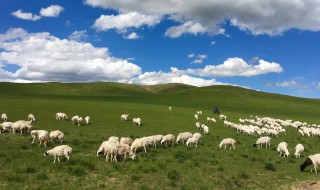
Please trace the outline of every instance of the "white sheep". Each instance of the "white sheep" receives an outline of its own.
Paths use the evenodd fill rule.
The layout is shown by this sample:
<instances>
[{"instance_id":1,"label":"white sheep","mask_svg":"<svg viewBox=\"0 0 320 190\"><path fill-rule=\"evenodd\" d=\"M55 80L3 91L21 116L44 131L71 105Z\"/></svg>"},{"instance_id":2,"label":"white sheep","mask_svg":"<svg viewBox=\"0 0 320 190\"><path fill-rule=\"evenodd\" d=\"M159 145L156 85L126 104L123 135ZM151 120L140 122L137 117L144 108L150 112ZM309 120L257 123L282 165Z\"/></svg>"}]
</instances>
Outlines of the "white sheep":
<instances>
[{"instance_id":1,"label":"white sheep","mask_svg":"<svg viewBox=\"0 0 320 190\"><path fill-rule=\"evenodd\" d=\"M194 115L194 116L197 121L199 118L197 114Z\"/></svg>"},{"instance_id":2,"label":"white sheep","mask_svg":"<svg viewBox=\"0 0 320 190\"><path fill-rule=\"evenodd\" d=\"M55 140L60 140L61 145L62 144L64 136L64 133L63 132L59 130L54 130L56 131L51 131L49 135L51 141L53 144Z\"/></svg>"},{"instance_id":3,"label":"white sheep","mask_svg":"<svg viewBox=\"0 0 320 190\"><path fill-rule=\"evenodd\" d=\"M220 142L219 147L221 149L223 145L225 150L226 150L227 145L230 145L230 151L233 146L234 151L235 149L235 145L236 141L232 138L227 138L225 139L224 139Z\"/></svg>"},{"instance_id":4,"label":"white sheep","mask_svg":"<svg viewBox=\"0 0 320 190\"><path fill-rule=\"evenodd\" d=\"M208 134L209 132L209 127L205 125L202 126L204 134Z\"/></svg>"},{"instance_id":5,"label":"white sheep","mask_svg":"<svg viewBox=\"0 0 320 190\"><path fill-rule=\"evenodd\" d=\"M142 125L142 121L141 118L133 118L133 124L140 126Z\"/></svg>"},{"instance_id":6,"label":"white sheep","mask_svg":"<svg viewBox=\"0 0 320 190\"><path fill-rule=\"evenodd\" d=\"M1 119L4 121L7 121L8 119L7 114L6 113L2 113L1 115Z\"/></svg>"},{"instance_id":7,"label":"white sheep","mask_svg":"<svg viewBox=\"0 0 320 190\"><path fill-rule=\"evenodd\" d=\"M129 153L130 155L130 150L131 150L130 146L127 144L120 144L118 147L117 152L115 158L116 162L117 161L116 157L118 156L123 157L123 161L122 159L123 162L126 158ZM130 158L134 159L134 157L132 157Z\"/></svg>"},{"instance_id":8,"label":"white sheep","mask_svg":"<svg viewBox=\"0 0 320 190\"><path fill-rule=\"evenodd\" d=\"M169 141L170 142L173 148L174 144L175 138L175 136L171 134L166 134L168 135L164 135L161 141L161 145L164 143L166 143L167 146Z\"/></svg>"},{"instance_id":9,"label":"white sheep","mask_svg":"<svg viewBox=\"0 0 320 190\"><path fill-rule=\"evenodd\" d=\"M171 105L170 107L169 105L169 111L173 110L172 109Z\"/></svg>"},{"instance_id":10,"label":"white sheep","mask_svg":"<svg viewBox=\"0 0 320 190\"><path fill-rule=\"evenodd\" d=\"M43 143L45 147L48 145L50 137L49 138L49 133L46 131L42 131L44 132L39 133L38 137L39 139L39 143L40 141L39 146L40 147L42 143Z\"/></svg>"},{"instance_id":11,"label":"white sheep","mask_svg":"<svg viewBox=\"0 0 320 190\"><path fill-rule=\"evenodd\" d=\"M314 167L315 173L317 173L317 167L319 163L320 165L320 154L318 153L319 154L310 155L305 161L301 166L300 164L300 171L303 172L306 167L310 165L313 165Z\"/></svg>"},{"instance_id":12,"label":"white sheep","mask_svg":"<svg viewBox=\"0 0 320 190\"><path fill-rule=\"evenodd\" d=\"M0 133L1 133L3 129L3 131L7 131L11 130L11 125L12 127L13 122L2 122L4 123L0 124Z\"/></svg>"},{"instance_id":13,"label":"white sheep","mask_svg":"<svg viewBox=\"0 0 320 190\"><path fill-rule=\"evenodd\" d=\"M121 137L120 142L120 144L126 144L130 146L132 144L133 140L131 138L127 137Z\"/></svg>"},{"instance_id":14,"label":"white sheep","mask_svg":"<svg viewBox=\"0 0 320 190\"><path fill-rule=\"evenodd\" d=\"M200 122L196 122L196 124L195 124L197 129L199 130L197 131L202 131L202 124Z\"/></svg>"},{"instance_id":15,"label":"white sheep","mask_svg":"<svg viewBox=\"0 0 320 190\"><path fill-rule=\"evenodd\" d=\"M278 144L277 151L281 154L279 155L280 157L283 153L284 158L286 155L288 157L290 154L287 148L288 144L285 142L281 142Z\"/></svg>"},{"instance_id":16,"label":"white sheep","mask_svg":"<svg viewBox=\"0 0 320 190\"><path fill-rule=\"evenodd\" d=\"M79 118L81 118L77 115L76 115L72 117L71 120L73 123L74 124L78 124L79 122Z\"/></svg>"},{"instance_id":17,"label":"white sheep","mask_svg":"<svg viewBox=\"0 0 320 190\"><path fill-rule=\"evenodd\" d=\"M56 114L56 120L67 120L68 118L68 116L64 113L59 112L57 113Z\"/></svg>"},{"instance_id":18,"label":"white sheep","mask_svg":"<svg viewBox=\"0 0 320 190\"><path fill-rule=\"evenodd\" d=\"M226 120L227 118L227 116L226 115L220 114L219 116L219 120L220 119Z\"/></svg>"},{"instance_id":19,"label":"white sheep","mask_svg":"<svg viewBox=\"0 0 320 190\"><path fill-rule=\"evenodd\" d=\"M194 133L192 137L194 137L200 139L202 138L202 135L199 133Z\"/></svg>"},{"instance_id":20,"label":"white sheep","mask_svg":"<svg viewBox=\"0 0 320 190\"><path fill-rule=\"evenodd\" d=\"M78 122L78 126L81 126L83 121L83 118L81 117L79 117Z\"/></svg>"},{"instance_id":21,"label":"white sheep","mask_svg":"<svg viewBox=\"0 0 320 190\"><path fill-rule=\"evenodd\" d=\"M295 148L295 154L293 154L297 157L295 158L300 158L301 153L304 151L304 146L301 144L297 144Z\"/></svg>"},{"instance_id":22,"label":"white sheep","mask_svg":"<svg viewBox=\"0 0 320 190\"><path fill-rule=\"evenodd\" d=\"M192 145L195 145L195 148L197 148L197 146L199 139L198 137L193 136L190 138L188 138L187 142L186 140L186 144L188 147L190 143L190 147Z\"/></svg>"},{"instance_id":23,"label":"white sheep","mask_svg":"<svg viewBox=\"0 0 320 190\"><path fill-rule=\"evenodd\" d=\"M213 118L207 117L207 122L210 123L216 123L216 122L215 118Z\"/></svg>"},{"instance_id":24,"label":"white sheep","mask_svg":"<svg viewBox=\"0 0 320 190\"><path fill-rule=\"evenodd\" d=\"M129 114L122 114L120 118L122 121L127 121L129 116Z\"/></svg>"},{"instance_id":25,"label":"white sheep","mask_svg":"<svg viewBox=\"0 0 320 190\"><path fill-rule=\"evenodd\" d=\"M35 143L36 138L38 137L40 133L44 132L49 133L45 130L32 130L30 133L33 139L32 138L32 143L31 144Z\"/></svg>"},{"instance_id":26,"label":"white sheep","mask_svg":"<svg viewBox=\"0 0 320 190\"><path fill-rule=\"evenodd\" d=\"M188 140L188 139L192 137L192 134L189 132L182 132L184 133L180 133L177 137L176 142L178 145L181 140L184 145L184 142Z\"/></svg>"},{"instance_id":27,"label":"white sheep","mask_svg":"<svg viewBox=\"0 0 320 190\"><path fill-rule=\"evenodd\" d=\"M59 145L61 146L56 146L56 147L50 150L44 152L43 156L47 156L49 155L54 156L54 160L53 163L55 163L56 159L57 157L58 159L59 164L60 162L60 158L58 157L63 156L65 156L68 161L71 158L69 157L72 152L72 148L70 146L66 145Z\"/></svg>"},{"instance_id":28,"label":"white sheep","mask_svg":"<svg viewBox=\"0 0 320 190\"><path fill-rule=\"evenodd\" d=\"M104 148L108 142L109 143L111 142L107 141L103 141L100 146L98 150L96 155L99 156L100 155L104 155Z\"/></svg>"},{"instance_id":29,"label":"white sheep","mask_svg":"<svg viewBox=\"0 0 320 190\"><path fill-rule=\"evenodd\" d=\"M163 135L154 135L153 138L153 142L155 146L155 149L158 142L160 145L163 138Z\"/></svg>"},{"instance_id":30,"label":"white sheep","mask_svg":"<svg viewBox=\"0 0 320 190\"><path fill-rule=\"evenodd\" d=\"M258 146L258 148L262 148L264 144L267 149L268 145L270 148L270 144L271 138L267 136L265 136L263 137L258 138L255 144L253 144L254 148L256 146Z\"/></svg>"},{"instance_id":31,"label":"white sheep","mask_svg":"<svg viewBox=\"0 0 320 190\"><path fill-rule=\"evenodd\" d=\"M202 115L202 111L197 111L197 113L196 111L197 115Z\"/></svg>"},{"instance_id":32,"label":"white sheep","mask_svg":"<svg viewBox=\"0 0 320 190\"><path fill-rule=\"evenodd\" d=\"M112 137L109 137L108 141L111 143L118 143L119 145L119 137L114 136L110 136Z\"/></svg>"},{"instance_id":33,"label":"white sheep","mask_svg":"<svg viewBox=\"0 0 320 190\"><path fill-rule=\"evenodd\" d=\"M112 161L113 160L117 162L116 156L118 151L119 144L113 143L107 143L104 148L105 153L106 157L106 161L108 162L110 156L110 160Z\"/></svg>"},{"instance_id":34,"label":"white sheep","mask_svg":"<svg viewBox=\"0 0 320 190\"><path fill-rule=\"evenodd\" d=\"M86 116L85 119L87 125L90 124L90 119L92 119L88 116Z\"/></svg>"},{"instance_id":35,"label":"white sheep","mask_svg":"<svg viewBox=\"0 0 320 190\"><path fill-rule=\"evenodd\" d=\"M34 115L33 114L29 114L28 116L28 120L32 122L35 122L36 120Z\"/></svg>"},{"instance_id":36,"label":"white sheep","mask_svg":"<svg viewBox=\"0 0 320 190\"><path fill-rule=\"evenodd\" d=\"M146 139L140 138L138 138L134 140L131 146L130 156L136 157L134 156L135 154L137 149L139 148L143 148L145 153L146 153L146 149L147 143L145 140Z\"/></svg>"}]
</instances>

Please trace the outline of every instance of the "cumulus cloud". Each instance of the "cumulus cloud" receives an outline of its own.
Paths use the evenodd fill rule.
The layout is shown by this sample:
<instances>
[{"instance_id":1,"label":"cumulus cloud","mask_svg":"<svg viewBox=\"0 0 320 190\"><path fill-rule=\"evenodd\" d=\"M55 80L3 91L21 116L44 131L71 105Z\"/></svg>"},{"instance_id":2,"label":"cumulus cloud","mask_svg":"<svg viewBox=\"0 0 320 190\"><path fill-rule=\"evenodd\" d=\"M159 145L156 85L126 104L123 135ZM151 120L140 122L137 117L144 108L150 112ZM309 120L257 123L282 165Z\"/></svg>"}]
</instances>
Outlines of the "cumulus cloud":
<instances>
[{"instance_id":1,"label":"cumulus cloud","mask_svg":"<svg viewBox=\"0 0 320 190\"><path fill-rule=\"evenodd\" d=\"M0 80L4 81L8 79L12 81L47 81L70 82L112 81L128 80L137 75L141 74L141 68L138 66L123 59L114 57L110 55L107 48L94 47L91 43L82 43L71 40L64 39L60 39L46 32L40 33L29 33L23 29L19 28L12 28L5 33L0 35L0 74ZM6 65L19 65L19 69L15 72L4 69Z\"/></svg>"},{"instance_id":2,"label":"cumulus cloud","mask_svg":"<svg viewBox=\"0 0 320 190\"><path fill-rule=\"evenodd\" d=\"M163 71L155 72L146 72L142 74L137 77L133 78L129 81L129 83L143 85L153 85L157 84L176 83L181 83L195 86L199 86L222 85L229 85L226 83L219 82L214 79L210 79L208 80L187 75L184 70L178 70L177 68L171 67L171 72L161 72Z\"/></svg>"},{"instance_id":3,"label":"cumulus cloud","mask_svg":"<svg viewBox=\"0 0 320 190\"><path fill-rule=\"evenodd\" d=\"M278 35L288 30L293 29L316 31L320 31L320 2L317 0L299 1L301 0L284 1L272 0L264 1L258 0L242 1L236 0L220 1L204 0L200 1L188 0L169 0L165 1L153 0L149 0L142 3L138 0L85 0L84 3L91 6L117 10L122 13L133 12L138 12L145 15L157 15L161 17L165 15L169 18L182 23L181 25L173 27L167 30L166 35L173 38L177 38L184 34L189 33L194 35L208 33L213 33L223 25L226 21L230 21L232 25L237 27L241 30L247 31L254 35L268 34L269 35Z\"/></svg>"},{"instance_id":4,"label":"cumulus cloud","mask_svg":"<svg viewBox=\"0 0 320 190\"><path fill-rule=\"evenodd\" d=\"M37 15L31 14L33 13L27 13L22 11L24 10L20 9L16 11L11 13L11 15L12 15L18 18L26 20L30 20L35 21L40 19L41 17Z\"/></svg>"},{"instance_id":5,"label":"cumulus cloud","mask_svg":"<svg viewBox=\"0 0 320 190\"><path fill-rule=\"evenodd\" d=\"M190 55L189 53L188 58L194 58L196 56L196 59L191 62L192 63L196 64L200 64L204 62L202 61L208 57L208 56L204 54L198 54L197 57L194 53L191 54Z\"/></svg>"},{"instance_id":6,"label":"cumulus cloud","mask_svg":"<svg viewBox=\"0 0 320 190\"><path fill-rule=\"evenodd\" d=\"M247 63L243 60L243 59L235 57L237 58L230 58L226 60L223 64L217 65L208 65L206 66L202 69L187 69L187 73L189 74L201 76L221 77L236 76L248 76L246 77L265 74L270 73L279 73L283 71L283 68L278 63L263 61L265 60L260 59L257 65L251 65Z\"/></svg>"},{"instance_id":7,"label":"cumulus cloud","mask_svg":"<svg viewBox=\"0 0 320 190\"><path fill-rule=\"evenodd\" d=\"M52 5L46 8L41 8L40 13L41 16L46 17L56 17L60 15L60 14L64 9L64 8L58 5Z\"/></svg>"},{"instance_id":8,"label":"cumulus cloud","mask_svg":"<svg viewBox=\"0 0 320 190\"><path fill-rule=\"evenodd\" d=\"M85 42L88 37L87 31L85 30L81 30L83 31L75 31L70 35L69 35L68 39L71 40L81 42Z\"/></svg>"},{"instance_id":9,"label":"cumulus cloud","mask_svg":"<svg viewBox=\"0 0 320 190\"><path fill-rule=\"evenodd\" d=\"M97 19L96 20L93 26L93 28L97 29L99 31L106 31L111 29L115 29L120 32L124 32L129 28L138 28L145 25L150 27L155 25L160 22L161 18L161 17L157 16L147 15L141 14L137 12L130 12L128 13L116 15L102 15Z\"/></svg>"},{"instance_id":10,"label":"cumulus cloud","mask_svg":"<svg viewBox=\"0 0 320 190\"><path fill-rule=\"evenodd\" d=\"M292 89L307 89L308 87L306 85L300 84L297 82L292 80L290 81L279 82L271 83L266 83L266 86L273 87L291 88Z\"/></svg>"},{"instance_id":11,"label":"cumulus cloud","mask_svg":"<svg viewBox=\"0 0 320 190\"><path fill-rule=\"evenodd\" d=\"M131 40L135 39L139 39L140 37L137 33L133 32L128 35L123 37L126 39L130 39Z\"/></svg>"}]
</instances>

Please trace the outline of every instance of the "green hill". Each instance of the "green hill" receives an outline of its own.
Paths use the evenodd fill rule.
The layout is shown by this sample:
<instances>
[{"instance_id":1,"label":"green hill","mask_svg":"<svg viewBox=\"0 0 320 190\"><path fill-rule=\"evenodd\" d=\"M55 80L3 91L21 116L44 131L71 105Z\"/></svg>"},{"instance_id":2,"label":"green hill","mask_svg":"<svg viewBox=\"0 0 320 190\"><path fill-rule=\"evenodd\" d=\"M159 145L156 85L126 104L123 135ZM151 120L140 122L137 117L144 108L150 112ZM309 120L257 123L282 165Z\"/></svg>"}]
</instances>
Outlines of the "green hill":
<instances>
[{"instance_id":1,"label":"green hill","mask_svg":"<svg viewBox=\"0 0 320 190\"><path fill-rule=\"evenodd\" d=\"M297 129L289 127L286 134L280 134L278 138L272 137L271 148L265 149L259 149L251 147L258 137L242 135L233 129L224 127L222 120L212 113L212 108L218 106L221 112L227 116L229 121L239 123L239 118L250 118L255 116L297 120L311 124L320 124L320 99L308 99L261 92L233 86L220 86L196 87L180 84L173 84L146 86L104 82L96 83L48 83L30 84L0 83L0 113L6 113L11 121L27 119L28 113L33 113L37 121L33 125L33 129L44 129L50 131L59 129L65 133L64 143L70 145L73 149L69 162L62 158L60 163L53 164L53 157L43 157L43 152L60 144L58 143L50 144L48 148L31 143L30 133L16 134L5 132L0 134L0 162L1 166L0 181L0 189L133 189L289 189L294 185L319 179L317 174L311 173L309 169L304 172L299 172L299 166L308 156L319 152L320 137L311 137L299 136ZM203 111L199 121L209 126L210 130L209 134L203 136L197 148L176 144L173 148L159 145L157 149L150 147L145 154L139 149L136 160L127 159L123 162L106 162L105 158L97 157L96 153L101 143L111 136L138 138L146 136L171 133L176 136L181 132L188 131L192 133L198 132L195 126L196 119L193 117L197 110ZM70 121L58 121L54 119L57 112L65 112L71 118L74 114L84 117L88 114L91 118L91 124L78 127ZM223 150L218 147L221 139L231 137L237 141L235 150ZM282 141L286 141L289 145L290 157L286 158L280 157L276 149L277 144ZM294 158L294 148L297 143L301 143L306 147L301 158ZM144 125L140 127L132 124L133 117L141 117ZM129 121L121 121L119 116L124 113L129 113ZM205 122L207 117L213 117L218 121L214 124ZM172 111L168 111L168 106L172 106Z\"/></svg>"}]
</instances>

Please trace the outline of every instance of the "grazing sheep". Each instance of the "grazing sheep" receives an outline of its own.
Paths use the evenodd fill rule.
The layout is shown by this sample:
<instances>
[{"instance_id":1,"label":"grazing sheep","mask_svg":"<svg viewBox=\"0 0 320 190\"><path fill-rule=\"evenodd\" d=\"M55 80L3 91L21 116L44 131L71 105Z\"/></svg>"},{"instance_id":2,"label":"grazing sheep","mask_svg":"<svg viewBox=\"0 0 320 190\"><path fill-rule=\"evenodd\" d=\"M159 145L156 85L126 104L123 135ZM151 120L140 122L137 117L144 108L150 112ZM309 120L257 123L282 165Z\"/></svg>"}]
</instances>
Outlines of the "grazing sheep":
<instances>
[{"instance_id":1,"label":"grazing sheep","mask_svg":"<svg viewBox=\"0 0 320 190\"><path fill-rule=\"evenodd\" d=\"M232 138L225 138L227 139L223 139L219 145L220 150L221 149L223 145L225 150L226 150L226 146L229 145L230 145L230 151L233 146L234 151L235 149L235 145L236 141Z\"/></svg>"},{"instance_id":2,"label":"grazing sheep","mask_svg":"<svg viewBox=\"0 0 320 190\"><path fill-rule=\"evenodd\" d=\"M53 144L55 140L61 140L61 144L62 144L64 136L64 133L59 130L54 130L56 131L51 131L49 135L51 141Z\"/></svg>"},{"instance_id":3,"label":"grazing sheep","mask_svg":"<svg viewBox=\"0 0 320 190\"><path fill-rule=\"evenodd\" d=\"M194 136L190 137L192 138L188 138L187 142L186 140L186 144L188 147L190 143L190 147L192 144L195 145L195 148L197 148L197 143L198 145L199 138L198 138Z\"/></svg>"},{"instance_id":4,"label":"grazing sheep","mask_svg":"<svg viewBox=\"0 0 320 190\"><path fill-rule=\"evenodd\" d=\"M197 111L197 115L202 115L202 111Z\"/></svg>"},{"instance_id":5,"label":"grazing sheep","mask_svg":"<svg viewBox=\"0 0 320 190\"><path fill-rule=\"evenodd\" d=\"M188 139L192 137L192 134L189 132L182 132L184 133L180 133L177 137L176 142L178 145L181 140L184 145L184 142L188 140Z\"/></svg>"},{"instance_id":6,"label":"grazing sheep","mask_svg":"<svg viewBox=\"0 0 320 190\"><path fill-rule=\"evenodd\" d=\"M200 122L196 122L196 128L199 130L197 131L202 131L202 124Z\"/></svg>"},{"instance_id":7,"label":"grazing sheep","mask_svg":"<svg viewBox=\"0 0 320 190\"><path fill-rule=\"evenodd\" d=\"M142 138L138 138L134 140L131 146L130 156L134 156L136 152L137 149L139 148L143 148L145 153L146 153L146 149L147 143L145 139Z\"/></svg>"},{"instance_id":8,"label":"grazing sheep","mask_svg":"<svg viewBox=\"0 0 320 190\"><path fill-rule=\"evenodd\" d=\"M45 130L32 130L30 133L33 139L32 138L32 143L31 144L35 143L36 138L40 135L38 134L44 133L42 132L49 133Z\"/></svg>"},{"instance_id":9,"label":"grazing sheep","mask_svg":"<svg viewBox=\"0 0 320 190\"><path fill-rule=\"evenodd\" d=\"M281 142L278 144L277 151L281 154L279 155L280 157L283 153L284 158L286 155L288 157L290 154L287 148L288 144L285 142Z\"/></svg>"},{"instance_id":10,"label":"grazing sheep","mask_svg":"<svg viewBox=\"0 0 320 190\"><path fill-rule=\"evenodd\" d=\"M0 133L3 131L7 131L11 130L11 125L12 127L13 122L2 122L4 123L0 124Z\"/></svg>"},{"instance_id":11,"label":"grazing sheep","mask_svg":"<svg viewBox=\"0 0 320 190\"><path fill-rule=\"evenodd\" d=\"M265 145L266 149L269 145L270 148L270 144L271 138L267 136L265 136L263 137L258 138L255 144L253 144L254 148L256 146L258 146L258 148L262 148L265 143Z\"/></svg>"},{"instance_id":12,"label":"grazing sheep","mask_svg":"<svg viewBox=\"0 0 320 190\"><path fill-rule=\"evenodd\" d=\"M141 118L133 118L133 124L140 126L142 125L142 121Z\"/></svg>"},{"instance_id":13,"label":"grazing sheep","mask_svg":"<svg viewBox=\"0 0 320 190\"><path fill-rule=\"evenodd\" d=\"M194 132L193 137L200 139L202 138L202 135L199 133L195 133Z\"/></svg>"},{"instance_id":14,"label":"grazing sheep","mask_svg":"<svg viewBox=\"0 0 320 190\"><path fill-rule=\"evenodd\" d=\"M320 154L313 154L315 155L310 155L305 161L301 166L300 164L300 171L303 172L306 167L310 165L313 165L314 167L315 173L317 173L317 165L320 164Z\"/></svg>"},{"instance_id":15,"label":"grazing sheep","mask_svg":"<svg viewBox=\"0 0 320 190\"><path fill-rule=\"evenodd\" d=\"M107 143L111 143L108 141L103 141L98 150L96 155L99 156L100 155L104 155L104 147L105 147Z\"/></svg>"},{"instance_id":16,"label":"grazing sheep","mask_svg":"<svg viewBox=\"0 0 320 190\"><path fill-rule=\"evenodd\" d=\"M78 122L78 126L81 126L83 121L83 118L81 117L79 117Z\"/></svg>"},{"instance_id":17,"label":"grazing sheep","mask_svg":"<svg viewBox=\"0 0 320 190\"><path fill-rule=\"evenodd\" d=\"M90 124L90 117L88 116L86 116L85 119L87 125Z\"/></svg>"},{"instance_id":18,"label":"grazing sheep","mask_svg":"<svg viewBox=\"0 0 320 190\"><path fill-rule=\"evenodd\" d=\"M34 115L33 114L29 114L28 116L28 120L32 122L35 122L36 120Z\"/></svg>"},{"instance_id":19,"label":"grazing sheep","mask_svg":"<svg viewBox=\"0 0 320 190\"><path fill-rule=\"evenodd\" d=\"M175 138L175 136L171 134L166 134L168 135L164 135L161 141L161 145L164 143L166 143L167 146L169 141L170 142L173 148L174 144Z\"/></svg>"},{"instance_id":20,"label":"grazing sheep","mask_svg":"<svg viewBox=\"0 0 320 190\"><path fill-rule=\"evenodd\" d=\"M172 109L171 105L170 107L169 105L169 111L173 110Z\"/></svg>"},{"instance_id":21,"label":"grazing sheep","mask_svg":"<svg viewBox=\"0 0 320 190\"><path fill-rule=\"evenodd\" d=\"M207 122L210 123L216 123L216 120L213 118L207 117Z\"/></svg>"},{"instance_id":22,"label":"grazing sheep","mask_svg":"<svg viewBox=\"0 0 320 190\"><path fill-rule=\"evenodd\" d=\"M42 143L43 143L45 147L47 146L49 142L49 137L50 139L49 134L47 131L42 131L44 132L39 133L38 137L39 139L39 143L40 141L39 146L40 147Z\"/></svg>"},{"instance_id":23,"label":"grazing sheep","mask_svg":"<svg viewBox=\"0 0 320 190\"><path fill-rule=\"evenodd\" d=\"M107 143L104 148L105 153L106 157L106 161L108 162L110 156L110 161L115 160L117 162L116 156L118 151L119 144L111 143Z\"/></svg>"},{"instance_id":24,"label":"grazing sheep","mask_svg":"<svg viewBox=\"0 0 320 190\"><path fill-rule=\"evenodd\" d=\"M112 143L118 143L119 145L119 137L114 136L110 136L112 137L109 137L108 141Z\"/></svg>"},{"instance_id":25,"label":"grazing sheep","mask_svg":"<svg viewBox=\"0 0 320 190\"><path fill-rule=\"evenodd\" d=\"M23 124L19 122L15 122L11 125L12 133L16 133L14 132L19 131L22 129L20 129Z\"/></svg>"},{"instance_id":26,"label":"grazing sheep","mask_svg":"<svg viewBox=\"0 0 320 190\"><path fill-rule=\"evenodd\" d=\"M126 158L129 153L130 155L130 150L131 150L130 146L127 144L120 144L118 147L117 152L115 157L115 161L117 161L116 157L118 156L123 157L123 161L122 159L123 162Z\"/></svg>"},{"instance_id":27,"label":"grazing sheep","mask_svg":"<svg viewBox=\"0 0 320 190\"><path fill-rule=\"evenodd\" d=\"M120 144L126 144L130 146L132 143L133 142L131 138L127 137L121 137L120 142Z\"/></svg>"},{"instance_id":28,"label":"grazing sheep","mask_svg":"<svg viewBox=\"0 0 320 190\"><path fill-rule=\"evenodd\" d=\"M158 142L160 145L163 138L163 135L154 135L153 138L153 142L155 146L155 149Z\"/></svg>"},{"instance_id":29,"label":"grazing sheep","mask_svg":"<svg viewBox=\"0 0 320 190\"><path fill-rule=\"evenodd\" d=\"M128 119L129 114L122 114L120 118L122 121L127 121Z\"/></svg>"},{"instance_id":30,"label":"grazing sheep","mask_svg":"<svg viewBox=\"0 0 320 190\"><path fill-rule=\"evenodd\" d=\"M208 134L209 132L209 127L205 125L202 126L204 134Z\"/></svg>"},{"instance_id":31,"label":"grazing sheep","mask_svg":"<svg viewBox=\"0 0 320 190\"><path fill-rule=\"evenodd\" d=\"M57 157L58 159L59 164L60 162L60 161L59 157L64 155L68 161L71 158L69 157L72 151L72 148L70 146L66 145L59 145L61 146L56 146L56 147L50 150L44 152L43 156L47 156L49 155L54 156L54 160L53 163L55 163L56 159Z\"/></svg>"},{"instance_id":32,"label":"grazing sheep","mask_svg":"<svg viewBox=\"0 0 320 190\"><path fill-rule=\"evenodd\" d=\"M57 113L56 114L56 120L67 120L68 118L68 116L64 113L59 112Z\"/></svg>"},{"instance_id":33,"label":"grazing sheep","mask_svg":"<svg viewBox=\"0 0 320 190\"><path fill-rule=\"evenodd\" d=\"M228 117L222 114L220 114L219 116L219 120L220 119L226 120L227 118Z\"/></svg>"},{"instance_id":34,"label":"grazing sheep","mask_svg":"<svg viewBox=\"0 0 320 190\"><path fill-rule=\"evenodd\" d=\"M79 118L81 118L77 115L73 116L71 120L72 120L73 124L78 124L79 122Z\"/></svg>"},{"instance_id":35,"label":"grazing sheep","mask_svg":"<svg viewBox=\"0 0 320 190\"><path fill-rule=\"evenodd\" d=\"M294 154L296 157L297 159L299 156L299 159L301 154L304 150L304 146L301 144L297 144L295 148L295 154Z\"/></svg>"},{"instance_id":36,"label":"grazing sheep","mask_svg":"<svg viewBox=\"0 0 320 190\"><path fill-rule=\"evenodd\" d=\"M194 116L197 121L199 119L197 114L194 115Z\"/></svg>"},{"instance_id":37,"label":"grazing sheep","mask_svg":"<svg viewBox=\"0 0 320 190\"><path fill-rule=\"evenodd\" d=\"M4 121L7 121L8 119L7 114L6 113L2 113L1 115L1 119Z\"/></svg>"}]
</instances>

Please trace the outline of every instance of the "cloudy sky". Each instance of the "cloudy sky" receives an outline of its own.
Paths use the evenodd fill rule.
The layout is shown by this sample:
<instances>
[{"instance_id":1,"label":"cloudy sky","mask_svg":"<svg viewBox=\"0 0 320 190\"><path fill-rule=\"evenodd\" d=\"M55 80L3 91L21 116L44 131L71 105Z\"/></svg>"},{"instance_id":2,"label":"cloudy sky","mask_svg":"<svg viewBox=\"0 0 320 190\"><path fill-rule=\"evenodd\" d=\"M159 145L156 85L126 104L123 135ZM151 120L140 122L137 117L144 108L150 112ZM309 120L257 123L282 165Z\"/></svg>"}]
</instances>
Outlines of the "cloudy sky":
<instances>
[{"instance_id":1,"label":"cloudy sky","mask_svg":"<svg viewBox=\"0 0 320 190\"><path fill-rule=\"evenodd\" d=\"M227 0L204 0L200 1L188 0L80 0L76 1L48 0L0 0L0 81L13 82L82 82L109 81L145 85L179 82L196 86L223 85L234 85L267 92L310 98L320 98L320 0Z\"/></svg>"}]
</instances>

